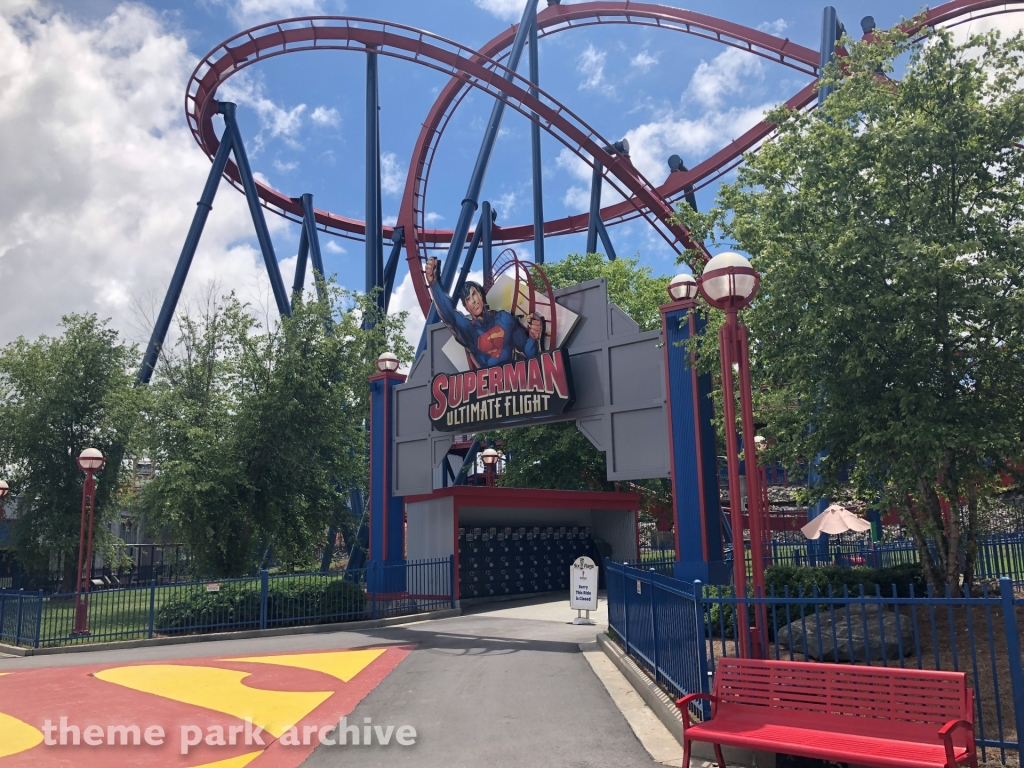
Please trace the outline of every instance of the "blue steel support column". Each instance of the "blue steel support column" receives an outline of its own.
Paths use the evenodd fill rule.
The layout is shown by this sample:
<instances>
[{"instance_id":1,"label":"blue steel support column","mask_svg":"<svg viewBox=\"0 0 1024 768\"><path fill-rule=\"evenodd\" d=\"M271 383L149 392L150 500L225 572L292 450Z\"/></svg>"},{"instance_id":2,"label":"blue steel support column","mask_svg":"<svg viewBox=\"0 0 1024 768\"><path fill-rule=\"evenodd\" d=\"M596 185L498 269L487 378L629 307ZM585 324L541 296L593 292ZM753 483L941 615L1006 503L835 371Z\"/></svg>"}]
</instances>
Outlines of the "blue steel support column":
<instances>
[{"instance_id":1,"label":"blue steel support column","mask_svg":"<svg viewBox=\"0 0 1024 768\"><path fill-rule=\"evenodd\" d=\"M291 316L291 307L266 223L255 182L235 117L235 105L231 103L222 103L222 110L227 128L232 134L233 152L252 218L279 312L284 316Z\"/></svg>"},{"instance_id":2,"label":"blue steel support column","mask_svg":"<svg viewBox=\"0 0 1024 768\"><path fill-rule=\"evenodd\" d=\"M474 261L475 255L481 243L483 231L482 222L479 222L466 253L462 268L457 281L450 295L457 301L461 295L464 286ZM437 322L436 316L434 322Z\"/></svg>"},{"instance_id":3,"label":"blue steel support column","mask_svg":"<svg viewBox=\"0 0 1024 768\"><path fill-rule=\"evenodd\" d=\"M179 299L214 199L232 147L232 132L225 130L221 138L221 143L216 154L188 233L154 328L136 381L136 385L148 384L150 381ZM224 108L223 102L218 105L218 112Z\"/></svg>"},{"instance_id":4,"label":"blue steel support column","mask_svg":"<svg viewBox=\"0 0 1024 768\"><path fill-rule=\"evenodd\" d=\"M324 300L326 291L323 282L326 278L316 225L312 194L306 193L300 197L304 215L303 220L303 233L305 234L314 271L314 278L319 299Z\"/></svg>"},{"instance_id":5,"label":"blue steel support column","mask_svg":"<svg viewBox=\"0 0 1024 768\"><path fill-rule=\"evenodd\" d=\"M820 44L820 66L823 73L826 66L835 60L835 48L843 30L835 8L831 6L826 6L823 11ZM818 94L818 104L821 105L832 91L832 87L822 87Z\"/></svg>"},{"instance_id":6,"label":"blue steel support column","mask_svg":"<svg viewBox=\"0 0 1024 768\"><path fill-rule=\"evenodd\" d=\"M365 142L365 289L368 296L382 287L382 276L378 271L378 256L381 249L382 223L379 219L380 165L379 157L378 56L374 49L368 48L366 67ZM383 298L379 293L377 299L379 306L383 307Z\"/></svg>"},{"instance_id":7,"label":"blue steel support column","mask_svg":"<svg viewBox=\"0 0 1024 768\"><path fill-rule=\"evenodd\" d=\"M478 227L481 232L483 279L483 284L485 291L489 289L493 281L493 235L492 225L496 218L496 213L489 202L484 201L481 207L481 215Z\"/></svg>"},{"instance_id":8,"label":"blue steel support column","mask_svg":"<svg viewBox=\"0 0 1024 768\"><path fill-rule=\"evenodd\" d=\"M392 249L383 273L384 305L384 311L387 312L389 305L396 275L400 256L404 245L404 227L398 226L393 230L392 245Z\"/></svg>"},{"instance_id":9,"label":"blue steel support column","mask_svg":"<svg viewBox=\"0 0 1024 768\"><path fill-rule=\"evenodd\" d=\"M605 254L608 260L612 261L616 260L617 256L609 235L606 226L602 220L598 217L597 224L598 232L605 249Z\"/></svg>"},{"instance_id":10,"label":"blue steel support column","mask_svg":"<svg viewBox=\"0 0 1024 768\"><path fill-rule=\"evenodd\" d=\"M292 289L293 303L296 296L301 296L303 290L309 251L309 243L306 228L304 224L300 231L300 239L297 254L297 259Z\"/></svg>"},{"instance_id":11,"label":"blue steel support column","mask_svg":"<svg viewBox=\"0 0 1024 768\"><path fill-rule=\"evenodd\" d=\"M586 253L596 253L599 233L601 191L603 180L602 175L603 167L601 163L595 161L593 169L591 192Z\"/></svg>"},{"instance_id":12,"label":"blue steel support column","mask_svg":"<svg viewBox=\"0 0 1024 768\"><path fill-rule=\"evenodd\" d=\"M404 547L404 520L402 499L392 495L391 471L393 466L392 420L393 387L406 381L406 376L392 372L384 372L370 376L370 417L369 518L370 522L369 543L370 560L394 563L403 559ZM384 591L394 591L394 584L389 583Z\"/></svg>"},{"instance_id":13,"label":"blue steel support column","mask_svg":"<svg viewBox=\"0 0 1024 768\"><path fill-rule=\"evenodd\" d=\"M731 574L724 563L714 429L712 423L711 382L709 374L698 374L683 343L702 332L705 323L693 310L694 302L680 301L661 307L665 342L664 346L671 458L671 479L676 538L676 561L674 565L674 577L679 580L718 584L728 583Z\"/></svg>"},{"instance_id":14,"label":"blue steel support column","mask_svg":"<svg viewBox=\"0 0 1024 768\"><path fill-rule=\"evenodd\" d=\"M499 95L495 101L484 135L458 219L453 230L451 243L442 267L440 282L445 291L450 290L465 244L470 225L477 207L482 186L500 126L506 104L505 98ZM532 21L535 17L537 0L528 0L506 63L508 71L504 76L506 80L511 81L513 72L517 69L528 37ZM438 321L436 310L431 306L425 328ZM424 331L417 352L417 356L426 349L426 334Z\"/></svg>"},{"instance_id":15,"label":"blue steel support column","mask_svg":"<svg viewBox=\"0 0 1024 768\"><path fill-rule=\"evenodd\" d=\"M532 178L534 233L534 262L538 264L544 263L544 233L543 228L544 220L542 182L541 137L540 125L536 122L531 122ZM529 79L533 86L539 86L539 57L536 14L534 14L529 33ZM532 86L529 90L531 96L538 97L538 90ZM537 114L531 113L536 121Z\"/></svg>"}]
</instances>

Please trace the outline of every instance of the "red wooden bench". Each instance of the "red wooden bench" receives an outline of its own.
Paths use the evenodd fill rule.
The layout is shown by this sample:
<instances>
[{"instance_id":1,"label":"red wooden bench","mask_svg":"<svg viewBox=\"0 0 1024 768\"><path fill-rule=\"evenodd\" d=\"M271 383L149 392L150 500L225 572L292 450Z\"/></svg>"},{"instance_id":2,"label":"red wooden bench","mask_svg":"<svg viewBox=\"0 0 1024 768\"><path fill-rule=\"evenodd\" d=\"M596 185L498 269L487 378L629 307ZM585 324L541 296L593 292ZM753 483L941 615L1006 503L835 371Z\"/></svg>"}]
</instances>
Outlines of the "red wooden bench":
<instances>
[{"instance_id":1,"label":"red wooden bench","mask_svg":"<svg viewBox=\"0 0 1024 768\"><path fill-rule=\"evenodd\" d=\"M676 701L683 715L684 754L682 766L688 768L692 741L712 743L720 768L725 768L721 745L883 768L955 768L962 763L978 768L974 736L973 696L963 673L818 663L722 658L716 669L713 695L696 692ZM693 724L687 705L701 699L711 700L711 719Z\"/></svg>"}]
</instances>

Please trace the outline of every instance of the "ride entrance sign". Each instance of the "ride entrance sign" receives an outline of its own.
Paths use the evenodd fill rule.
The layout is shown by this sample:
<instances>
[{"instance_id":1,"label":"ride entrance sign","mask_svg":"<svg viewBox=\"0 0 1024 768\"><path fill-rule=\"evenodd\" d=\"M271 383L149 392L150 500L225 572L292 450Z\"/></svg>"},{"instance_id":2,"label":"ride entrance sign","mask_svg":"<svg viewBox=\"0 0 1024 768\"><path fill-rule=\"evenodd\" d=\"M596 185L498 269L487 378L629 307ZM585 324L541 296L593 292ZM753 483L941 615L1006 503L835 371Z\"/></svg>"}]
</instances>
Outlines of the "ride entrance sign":
<instances>
[{"instance_id":1,"label":"ride entrance sign","mask_svg":"<svg viewBox=\"0 0 1024 768\"><path fill-rule=\"evenodd\" d=\"M592 624L595 622L589 616L589 611L596 611L598 607L598 582L599 570L592 559L582 555L574 561L570 569L570 608L587 612L587 616L583 617L579 615L574 619L573 624Z\"/></svg>"}]
</instances>

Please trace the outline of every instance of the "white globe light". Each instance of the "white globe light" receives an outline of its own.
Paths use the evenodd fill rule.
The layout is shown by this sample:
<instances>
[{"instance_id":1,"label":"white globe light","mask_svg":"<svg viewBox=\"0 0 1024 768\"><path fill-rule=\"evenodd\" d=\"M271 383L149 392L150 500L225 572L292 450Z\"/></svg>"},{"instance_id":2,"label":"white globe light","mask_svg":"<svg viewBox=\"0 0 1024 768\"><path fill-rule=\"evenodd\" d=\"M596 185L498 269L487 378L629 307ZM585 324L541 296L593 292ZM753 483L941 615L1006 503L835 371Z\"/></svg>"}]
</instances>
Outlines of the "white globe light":
<instances>
[{"instance_id":1,"label":"white globe light","mask_svg":"<svg viewBox=\"0 0 1024 768\"><path fill-rule=\"evenodd\" d=\"M678 301L690 299L694 299L698 291L696 278L692 274L684 273L676 276L671 280L667 288L669 294L674 300Z\"/></svg>"},{"instance_id":2,"label":"white globe light","mask_svg":"<svg viewBox=\"0 0 1024 768\"><path fill-rule=\"evenodd\" d=\"M498 461L499 455L495 449L491 448L486 448L481 454L481 459L484 464L488 466L494 465Z\"/></svg>"},{"instance_id":3,"label":"white globe light","mask_svg":"<svg viewBox=\"0 0 1024 768\"><path fill-rule=\"evenodd\" d=\"M106 460L103 455L98 449L92 448L88 448L82 451L77 461L78 465L83 472L96 472L103 468Z\"/></svg>"},{"instance_id":4,"label":"white globe light","mask_svg":"<svg viewBox=\"0 0 1024 768\"><path fill-rule=\"evenodd\" d=\"M396 355L390 352L384 352L377 358L376 365L379 371L384 372L393 372L397 370L399 366L399 361Z\"/></svg>"},{"instance_id":5,"label":"white globe light","mask_svg":"<svg viewBox=\"0 0 1024 768\"><path fill-rule=\"evenodd\" d=\"M742 255L732 252L724 252L711 259L705 266L701 277L700 286L701 292L709 302L716 306L742 307L748 303L756 293L759 283L759 278L748 260Z\"/></svg>"},{"instance_id":6,"label":"white globe light","mask_svg":"<svg viewBox=\"0 0 1024 768\"><path fill-rule=\"evenodd\" d=\"M0 480L0 499L3 499L9 492L9 486L7 482L3 480Z\"/></svg>"}]
</instances>

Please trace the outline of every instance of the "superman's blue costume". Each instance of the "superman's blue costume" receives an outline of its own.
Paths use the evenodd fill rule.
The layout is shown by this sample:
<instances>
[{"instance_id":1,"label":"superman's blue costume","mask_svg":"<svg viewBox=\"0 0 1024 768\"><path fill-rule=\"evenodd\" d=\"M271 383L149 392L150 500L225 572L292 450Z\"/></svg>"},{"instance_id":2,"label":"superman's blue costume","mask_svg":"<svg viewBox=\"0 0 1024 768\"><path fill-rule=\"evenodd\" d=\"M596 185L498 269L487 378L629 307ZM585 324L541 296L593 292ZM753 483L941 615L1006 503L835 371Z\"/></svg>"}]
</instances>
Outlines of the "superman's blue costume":
<instances>
[{"instance_id":1,"label":"superman's blue costume","mask_svg":"<svg viewBox=\"0 0 1024 768\"><path fill-rule=\"evenodd\" d=\"M430 286L433 302L442 320L452 332L456 339L467 351L478 367L483 368L513 362L517 353L526 358L534 357L539 353L537 341L530 337L519 321L506 310L492 311L486 308L480 318L470 318L457 311L453 302L436 282Z\"/></svg>"}]
</instances>

